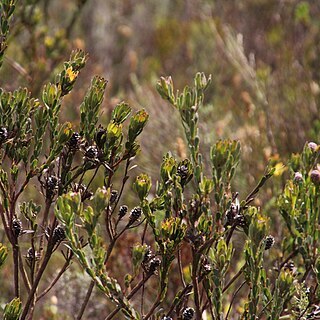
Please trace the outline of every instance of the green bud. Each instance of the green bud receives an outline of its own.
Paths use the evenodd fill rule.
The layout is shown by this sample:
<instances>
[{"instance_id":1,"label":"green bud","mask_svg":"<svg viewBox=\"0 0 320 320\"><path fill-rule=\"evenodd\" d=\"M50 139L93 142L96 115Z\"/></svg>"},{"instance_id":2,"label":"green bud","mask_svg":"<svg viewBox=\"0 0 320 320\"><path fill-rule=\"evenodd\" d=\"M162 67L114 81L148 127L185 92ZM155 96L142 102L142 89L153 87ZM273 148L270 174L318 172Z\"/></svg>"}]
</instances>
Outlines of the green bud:
<instances>
[{"instance_id":1,"label":"green bud","mask_svg":"<svg viewBox=\"0 0 320 320\"><path fill-rule=\"evenodd\" d=\"M113 122L119 124L123 123L128 117L130 115L131 111L131 109L127 103L123 102L120 102L115 108L112 113L112 115L111 117Z\"/></svg>"},{"instance_id":2,"label":"green bud","mask_svg":"<svg viewBox=\"0 0 320 320\"><path fill-rule=\"evenodd\" d=\"M45 104L49 109L51 114L53 113L53 111L57 105L61 96L61 92L58 87L57 85L49 83L50 84L45 85L42 95L42 99Z\"/></svg>"},{"instance_id":3,"label":"green bud","mask_svg":"<svg viewBox=\"0 0 320 320\"><path fill-rule=\"evenodd\" d=\"M129 127L128 136L128 141L131 143L133 143L136 138L142 131L148 120L149 116L147 112L143 109L139 111L131 118Z\"/></svg>"},{"instance_id":4,"label":"green bud","mask_svg":"<svg viewBox=\"0 0 320 320\"><path fill-rule=\"evenodd\" d=\"M138 176L137 177L134 184L134 188L135 190L138 194L140 201L141 201L147 197L151 187L151 181L150 177L146 174L143 173Z\"/></svg>"},{"instance_id":5,"label":"green bud","mask_svg":"<svg viewBox=\"0 0 320 320\"><path fill-rule=\"evenodd\" d=\"M163 99L167 100L171 103L174 104L175 98L174 100L173 87L173 82L171 77L162 77L161 76L160 81L157 82L156 87L157 90L160 95Z\"/></svg>"},{"instance_id":6,"label":"green bud","mask_svg":"<svg viewBox=\"0 0 320 320\"><path fill-rule=\"evenodd\" d=\"M175 168L177 164L175 158L170 155L170 153L167 153L164 157L163 161L161 165L161 177L163 181L167 181L172 175Z\"/></svg>"},{"instance_id":7,"label":"green bud","mask_svg":"<svg viewBox=\"0 0 320 320\"><path fill-rule=\"evenodd\" d=\"M18 320L22 311L22 306L21 302L19 298L14 298L13 300L6 305L4 311L4 315L3 320Z\"/></svg>"}]
</instances>

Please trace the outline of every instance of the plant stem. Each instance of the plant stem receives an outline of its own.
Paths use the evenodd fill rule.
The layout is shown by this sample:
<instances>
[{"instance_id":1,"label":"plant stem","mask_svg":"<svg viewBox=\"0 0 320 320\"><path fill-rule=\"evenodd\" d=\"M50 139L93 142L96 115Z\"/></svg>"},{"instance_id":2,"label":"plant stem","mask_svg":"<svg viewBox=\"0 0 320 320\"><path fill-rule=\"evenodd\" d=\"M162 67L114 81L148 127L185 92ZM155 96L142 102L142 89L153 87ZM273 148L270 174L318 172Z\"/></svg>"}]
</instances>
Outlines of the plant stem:
<instances>
[{"instance_id":1,"label":"plant stem","mask_svg":"<svg viewBox=\"0 0 320 320\"><path fill-rule=\"evenodd\" d=\"M227 284L223 289L222 292L223 293L233 284L242 273L244 267L243 265L240 269Z\"/></svg>"},{"instance_id":2,"label":"plant stem","mask_svg":"<svg viewBox=\"0 0 320 320\"><path fill-rule=\"evenodd\" d=\"M93 281L95 280L92 280L88 289L85 299L82 304L80 311L77 317L75 318L78 320L80 320L82 317L89 301L91 295L94 287L95 282Z\"/></svg>"},{"instance_id":3,"label":"plant stem","mask_svg":"<svg viewBox=\"0 0 320 320\"><path fill-rule=\"evenodd\" d=\"M201 310L199 294L198 280L197 273L199 262L198 255L195 250L196 249L192 249L193 256L192 271L192 278L194 297L195 308L196 314L196 318L197 320L201 320Z\"/></svg>"},{"instance_id":4,"label":"plant stem","mask_svg":"<svg viewBox=\"0 0 320 320\"><path fill-rule=\"evenodd\" d=\"M50 291L60 278L67 269L69 265L71 260L67 260L61 269L58 274L47 288L37 297L36 301L38 301Z\"/></svg>"},{"instance_id":5,"label":"plant stem","mask_svg":"<svg viewBox=\"0 0 320 320\"><path fill-rule=\"evenodd\" d=\"M178 251L178 265L180 277L181 281L183 285L183 287L186 287L186 283L184 279L183 272L181 257L181 248L179 248Z\"/></svg>"},{"instance_id":6,"label":"plant stem","mask_svg":"<svg viewBox=\"0 0 320 320\"><path fill-rule=\"evenodd\" d=\"M244 281L234 293L232 297L232 299L229 306L226 316L225 320L228 320L229 314L231 310L231 308L236 296L241 289L246 283L246 281Z\"/></svg>"},{"instance_id":7,"label":"plant stem","mask_svg":"<svg viewBox=\"0 0 320 320\"><path fill-rule=\"evenodd\" d=\"M193 286L190 284L189 284L184 287L184 288L181 292L178 299L176 300L175 298L174 300L168 312L167 313L168 318L172 313L174 310L174 309L184 296L190 292L192 290Z\"/></svg>"},{"instance_id":8,"label":"plant stem","mask_svg":"<svg viewBox=\"0 0 320 320\"><path fill-rule=\"evenodd\" d=\"M38 272L34 282L32 286L25 306L22 313L20 320L25 320L28 314L31 305L33 301L34 297L36 291L42 276L46 268L51 256L53 247L49 244L43 261Z\"/></svg>"},{"instance_id":9,"label":"plant stem","mask_svg":"<svg viewBox=\"0 0 320 320\"><path fill-rule=\"evenodd\" d=\"M148 319L153 315L155 309L160 305L161 301L161 293L162 293L161 291L158 295L156 300L147 314L143 318L143 320L147 320Z\"/></svg>"},{"instance_id":10,"label":"plant stem","mask_svg":"<svg viewBox=\"0 0 320 320\"><path fill-rule=\"evenodd\" d=\"M141 280L140 281L132 290L127 296L127 300L130 300L148 280L152 275L153 274L149 274ZM121 309L121 307L118 307L108 315L105 319L106 320L111 320Z\"/></svg>"},{"instance_id":11,"label":"plant stem","mask_svg":"<svg viewBox=\"0 0 320 320\"><path fill-rule=\"evenodd\" d=\"M15 242L13 245L13 254L14 272L14 283L15 293L15 297L20 297L20 293L19 278L19 247L16 239Z\"/></svg>"},{"instance_id":12,"label":"plant stem","mask_svg":"<svg viewBox=\"0 0 320 320\"><path fill-rule=\"evenodd\" d=\"M46 200L45 207L44 211L43 216L41 227L43 228L44 232L45 232L47 225L49 214L49 212L51 204L51 200L47 199ZM40 263L41 256L43 249L44 237L44 233L42 233L41 237L40 235L39 246L39 252L40 256L39 261L36 267L36 272L39 267L39 263ZM35 255L35 250L34 253Z\"/></svg>"},{"instance_id":13,"label":"plant stem","mask_svg":"<svg viewBox=\"0 0 320 320\"><path fill-rule=\"evenodd\" d=\"M22 277L23 280L26 288L29 294L31 286L25 269L23 263L23 261L20 249L19 250L19 256L20 262L19 264L20 270Z\"/></svg>"}]
</instances>

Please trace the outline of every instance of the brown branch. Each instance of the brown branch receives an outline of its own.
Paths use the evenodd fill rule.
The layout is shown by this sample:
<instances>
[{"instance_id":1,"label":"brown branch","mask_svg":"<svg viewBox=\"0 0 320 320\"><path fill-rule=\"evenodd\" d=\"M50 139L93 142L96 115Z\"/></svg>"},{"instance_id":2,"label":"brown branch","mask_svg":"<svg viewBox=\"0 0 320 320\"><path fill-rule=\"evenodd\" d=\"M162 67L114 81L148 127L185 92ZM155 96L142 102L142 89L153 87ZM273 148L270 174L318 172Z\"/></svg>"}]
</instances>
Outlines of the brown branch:
<instances>
[{"instance_id":1,"label":"brown branch","mask_svg":"<svg viewBox=\"0 0 320 320\"><path fill-rule=\"evenodd\" d=\"M19 253L20 265L19 263L20 271L21 275L28 293L30 292L31 286L30 282L27 275L26 271L23 264L23 258L20 250L19 248Z\"/></svg>"},{"instance_id":2,"label":"brown branch","mask_svg":"<svg viewBox=\"0 0 320 320\"><path fill-rule=\"evenodd\" d=\"M52 254L53 247L49 244L43 261L38 272L34 282L32 286L26 303L21 316L20 320L25 320L28 314L31 305L32 305L36 291L40 281L49 261Z\"/></svg>"},{"instance_id":3,"label":"brown branch","mask_svg":"<svg viewBox=\"0 0 320 320\"><path fill-rule=\"evenodd\" d=\"M75 318L78 320L80 320L82 317L89 301L91 295L94 287L95 282L96 281L92 280L89 287L85 298L81 306L81 308L77 317Z\"/></svg>"},{"instance_id":4,"label":"brown branch","mask_svg":"<svg viewBox=\"0 0 320 320\"><path fill-rule=\"evenodd\" d=\"M168 318L172 313L177 305L182 299L185 295L186 295L191 291L193 287L192 284L187 284L181 292L178 299L176 300L175 298L169 310L167 313Z\"/></svg>"},{"instance_id":5,"label":"brown branch","mask_svg":"<svg viewBox=\"0 0 320 320\"><path fill-rule=\"evenodd\" d=\"M227 284L223 289L222 292L223 293L233 284L242 273L244 268L244 266L242 266L239 270Z\"/></svg>"},{"instance_id":6,"label":"brown branch","mask_svg":"<svg viewBox=\"0 0 320 320\"><path fill-rule=\"evenodd\" d=\"M231 308L236 296L244 285L246 284L246 281L244 281L234 293L231 300L226 316L226 318L224 319L228 320L229 314L231 310Z\"/></svg>"},{"instance_id":7,"label":"brown branch","mask_svg":"<svg viewBox=\"0 0 320 320\"><path fill-rule=\"evenodd\" d=\"M148 274L146 277L141 280L140 281L131 291L127 296L126 299L129 300L133 297L152 275L153 274ZM121 307L118 307L108 315L105 319L106 320L111 320L121 309Z\"/></svg>"},{"instance_id":8,"label":"brown branch","mask_svg":"<svg viewBox=\"0 0 320 320\"><path fill-rule=\"evenodd\" d=\"M14 273L14 285L15 297L20 297L20 293L19 276L19 248L18 243L16 238L15 241L12 246L13 250L13 255Z\"/></svg>"},{"instance_id":9,"label":"brown branch","mask_svg":"<svg viewBox=\"0 0 320 320\"><path fill-rule=\"evenodd\" d=\"M65 263L57 275L46 289L37 297L36 301L38 301L49 292L58 281L61 277L63 274L67 269L70 264L71 260L71 258L67 260L66 259Z\"/></svg>"}]
</instances>

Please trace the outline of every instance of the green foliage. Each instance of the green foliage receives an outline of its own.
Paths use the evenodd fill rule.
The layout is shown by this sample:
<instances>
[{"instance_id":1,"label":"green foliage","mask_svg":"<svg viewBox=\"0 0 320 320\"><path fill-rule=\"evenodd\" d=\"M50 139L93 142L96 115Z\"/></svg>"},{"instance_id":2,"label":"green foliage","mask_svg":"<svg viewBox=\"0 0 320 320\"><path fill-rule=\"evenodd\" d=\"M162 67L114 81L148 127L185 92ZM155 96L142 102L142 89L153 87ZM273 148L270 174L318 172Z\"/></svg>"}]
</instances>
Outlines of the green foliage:
<instances>
[{"instance_id":1,"label":"green foliage","mask_svg":"<svg viewBox=\"0 0 320 320\"><path fill-rule=\"evenodd\" d=\"M4 311L4 315L3 319L6 320L18 320L22 311L22 305L20 300L18 299L20 298L14 298L11 302L6 305Z\"/></svg>"},{"instance_id":2,"label":"green foliage","mask_svg":"<svg viewBox=\"0 0 320 320\"><path fill-rule=\"evenodd\" d=\"M8 255L8 252L7 247L0 243L0 269L4 264Z\"/></svg>"},{"instance_id":3,"label":"green foliage","mask_svg":"<svg viewBox=\"0 0 320 320\"><path fill-rule=\"evenodd\" d=\"M4 53L7 47L7 38L9 31L9 23L12 16L15 10L15 5L16 1L8 0L3 0L5 1L1 1L0 6L0 56L0 68L2 65L3 61Z\"/></svg>"},{"instance_id":4,"label":"green foliage","mask_svg":"<svg viewBox=\"0 0 320 320\"><path fill-rule=\"evenodd\" d=\"M319 145L313 142L306 143L301 154L293 154L288 163L288 177L282 176L285 185L276 202L267 182L274 176L279 176L280 161L275 155L270 161L262 177L248 195L234 183L241 153L240 141L220 138L209 149L202 136L200 118L205 107L205 91L209 89L212 78L200 72L195 75L192 85L175 92L172 77L162 77L156 87L161 97L172 106L179 116L188 151L178 153L168 152L164 155L157 178L146 173L133 174L133 162L140 151L139 135L144 131L149 120L147 109L134 110L125 102L118 103L108 115L108 122L100 117L107 81L99 76L94 77L79 109L80 124L72 124L61 117L64 105L87 61L87 54L77 49L53 79L42 88L41 100L35 99L27 89L20 88L12 92L0 88L0 167L0 213L5 245L0 244L0 267L6 272L8 254L12 254L12 288L9 293L15 297L4 309L4 319L26 319L38 316L39 300L46 296L75 260L72 270L82 270L91 281L77 318L81 318L95 286L99 289L100 298L109 302L104 307L107 313L106 318L147 319L189 318L228 319L309 319L314 312L313 306L319 304L320 292L319 222L320 218L319 190L320 186ZM227 45L229 55L249 87L257 90L256 99L266 110L268 106L268 79L273 76L269 67L260 66L256 71L227 30L221 43ZM8 31L8 21L14 9L14 2L2 2L1 7L1 36L5 43ZM296 23L311 24L310 5L301 1L294 10ZM63 259L63 265L51 283L44 279ZM277 147L268 127L266 134L272 149ZM268 111L260 111L261 121L269 125ZM272 205L266 207L260 199L262 193L264 198L270 198ZM36 2L27 9L36 24L37 16L29 12L36 8ZM133 175L133 193L126 187ZM30 186L37 191L37 197L30 195ZM273 249L273 237L268 233L273 233L277 241ZM269 41L281 42L271 35Z\"/></svg>"}]
</instances>

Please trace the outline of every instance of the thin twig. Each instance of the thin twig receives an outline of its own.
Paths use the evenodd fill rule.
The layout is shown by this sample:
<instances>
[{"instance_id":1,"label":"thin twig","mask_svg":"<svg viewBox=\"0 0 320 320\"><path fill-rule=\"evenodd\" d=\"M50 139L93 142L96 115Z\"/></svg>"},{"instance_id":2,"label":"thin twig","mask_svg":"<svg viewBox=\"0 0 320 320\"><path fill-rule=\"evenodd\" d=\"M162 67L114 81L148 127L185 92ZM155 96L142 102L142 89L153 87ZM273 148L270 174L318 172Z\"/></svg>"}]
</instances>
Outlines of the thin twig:
<instances>
[{"instance_id":1,"label":"thin twig","mask_svg":"<svg viewBox=\"0 0 320 320\"><path fill-rule=\"evenodd\" d=\"M92 280L89 287L85 298L81 306L81 308L77 317L75 318L78 320L80 320L82 317L89 301L91 295L94 287L95 282L96 281Z\"/></svg>"},{"instance_id":2,"label":"thin twig","mask_svg":"<svg viewBox=\"0 0 320 320\"><path fill-rule=\"evenodd\" d=\"M234 293L231 300L226 316L225 320L228 320L229 314L231 310L231 308L236 296L244 285L246 284L246 281L244 281Z\"/></svg>"},{"instance_id":3,"label":"thin twig","mask_svg":"<svg viewBox=\"0 0 320 320\"><path fill-rule=\"evenodd\" d=\"M239 270L227 284L223 289L222 292L223 293L233 284L242 273L244 268L244 266L242 266Z\"/></svg>"},{"instance_id":4,"label":"thin twig","mask_svg":"<svg viewBox=\"0 0 320 320\"><path fill-rule=\"evenodd\" d=\"M52 246L48 245L48 247L43 261L38 272L34 282L29 293L28 298L22 313L20 320L25 320L28 314L31 305L34 299L34 296L40 281L49 261L52 253Z\"/></svg>"},{"instance_id":5,"label":"thin twig","mask_svg":"<svg viewBox=\"0 0 320 320\"><path fill-rule=\"evenodd\" d=\"M61 277L63 274L67 269L71 261L71 259L68 259L63 266L57 275L46 289L37 297L36 301L38 301L49 292L58 281Z\"/></svg>"},{"instance_id":6,"label":"thin twig","mask_svg":"<svg viewBox=\"0 0 320 320\"><path fill-rule=\"evenodd\" d=\"M141 280L140 281L132 290L127 296L126 299L129 300L133 297L152 275L153 274L148 274L146 277ZM106 320L111 320L121 309L121 307L118 307L110 313L105 319Z\"/></svg>"},{"instance_id":7,"label":"thin twig","mask_svg":"<svg viewBox=\"0 0 320 320\"><path fill-rule=\"evenodd\" d=\"M184 289L181 292L178 298L179 299L174 299L174 300L171 306L170 307L169 311L167 313L168 318L172 313L177 305L182 299L185 295L186 295L192 290L193 286L192 284L187 284L189 285L185 285Z\"/></svg>"},{"instance_id":8,"label":"thin twig","mask_svg":"<svg viewBox=\"0 0 320 320\"><path fill-rule=\"evenodd\" d=\"M180 277L181 281L183 285L183 287L186 287L186 283L184 279L182 266L181 255L181 248L179 248L178 251L178 265Z\"/></svg>"},{"instance_id":9,"label":"thin twig","mask_svg":"<svg viewBox=\"0 0 320 320\"><path fill-rule=\"evenodd\" d=\"M27 275L26 271L23 264L23 258L20 250L19 248L19 253L20 265L19 263L20 270L22 277L23 280L28 293L30 292L31 286L30 282Z\"/></svg>"},{"instance_id":10,"label":"thin twig","mask_svg":"<svg viewBox=\"0 0 320 320\"><path fill-rule=\"evenodd\" d=\"M195 251L197 250L192 249L193 256L192 271L192 281L193 285L194 299L196 315L196 319L199 320L200 320L202 316L201 314L201 310L199 294L198 278L197 273L199 261L197 252Z\"/></svg>"},{"instance_id":11,"label":"thin twig","mask_svg":"<svg viewBox=\"0 0 320 320\"><path fill-rule=\"evenodd\" d=\"M32 79L31 77L25 69L17 62L8 56L7 55L3 57L14 70L15 70L21 75L25 77L26 77L27 81L31 81Z\"/></svg>"},{"instance_id":12,"label":"thin twig","mask_svg":"<svg viewBox=\"0 0 320 320\"><path fill-rule=\"evenodd\" d=\"M19 248L18 243L16 238L15 241L15 242L12 247L13 247L13 254L14 272L14 283L15 297L20 297L20 293L19 274L19 264L20 266L19 259Z\"/></svg>"},{"instance_id":13,"label":"thin twig","mask_svg":"<svg viewBox=\"0 0 320 320\"><path fill-rule=\"evenodd\" d=\"M258 319L260 319L266 309L270 304L273 300L273 297L272 297L263 308L259 314L258 317Z\"/></svg>"}]
</instances>

